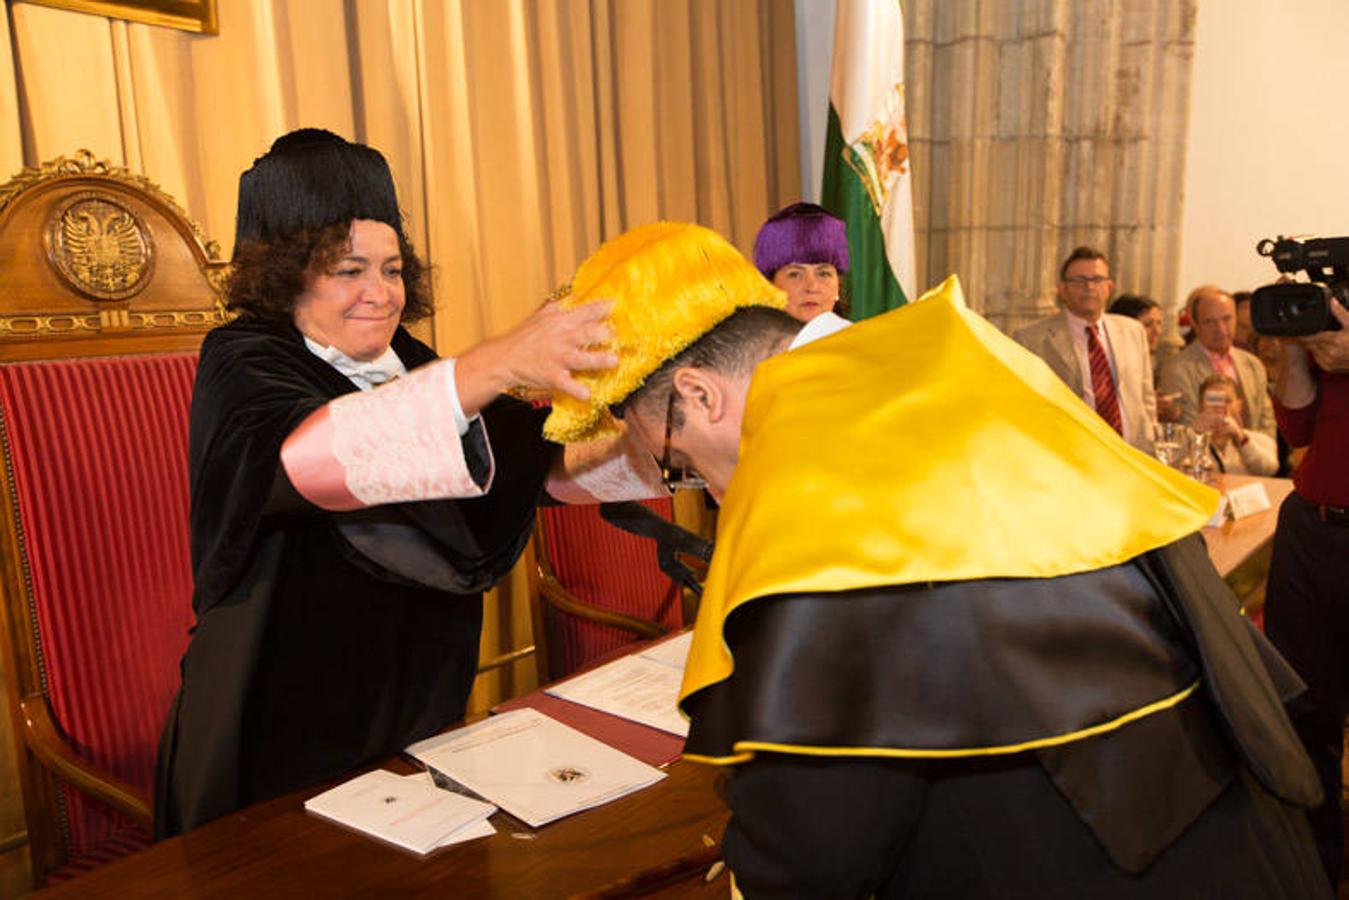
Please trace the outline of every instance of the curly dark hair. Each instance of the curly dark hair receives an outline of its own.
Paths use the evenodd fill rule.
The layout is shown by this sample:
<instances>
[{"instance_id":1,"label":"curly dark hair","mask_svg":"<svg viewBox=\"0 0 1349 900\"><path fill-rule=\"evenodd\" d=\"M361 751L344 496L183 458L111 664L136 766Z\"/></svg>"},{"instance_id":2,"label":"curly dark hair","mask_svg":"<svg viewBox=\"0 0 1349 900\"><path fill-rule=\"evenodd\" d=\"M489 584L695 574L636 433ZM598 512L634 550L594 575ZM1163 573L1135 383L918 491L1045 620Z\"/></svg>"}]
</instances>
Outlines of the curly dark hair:
<instances>
[{"instance_id":1,"label":"curly dark hair","mask_svg":"<svg viewBox=\"0 0 1349 900\"><path fill-rule=\"evenodd\" d=\"M296 298L306 290L312 278L332 267L351 248L350 221L336 223L317 229L302 229L275 240L247 240L236 246L225 288L226 306L230 311L275 320L291 320ZM434 310L429 288L429 269L416 254L410 242L400 233L399 238L405 299L401 322L413 322L428 317Z\"/></svg>"}]
</instances>

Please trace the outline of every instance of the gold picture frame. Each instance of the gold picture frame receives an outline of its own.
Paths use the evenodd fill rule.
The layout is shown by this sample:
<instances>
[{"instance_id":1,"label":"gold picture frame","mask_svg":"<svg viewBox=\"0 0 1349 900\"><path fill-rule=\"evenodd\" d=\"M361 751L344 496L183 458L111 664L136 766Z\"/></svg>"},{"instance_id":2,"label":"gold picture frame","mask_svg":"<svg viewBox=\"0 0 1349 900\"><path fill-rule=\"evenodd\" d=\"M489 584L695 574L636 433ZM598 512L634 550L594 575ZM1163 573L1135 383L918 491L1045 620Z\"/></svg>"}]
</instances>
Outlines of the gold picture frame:
<instances>
[{"instance_id":1,"label":"gold picture frame","mask_svg":"<svg viewBox=\"0 0 1349 900\"><path fill-rule=\"evenodd\" d=\"M217 0L21 0L30 3L102 16L167 27L208 35L218 35Z\"/></svg>"}]
</instances>

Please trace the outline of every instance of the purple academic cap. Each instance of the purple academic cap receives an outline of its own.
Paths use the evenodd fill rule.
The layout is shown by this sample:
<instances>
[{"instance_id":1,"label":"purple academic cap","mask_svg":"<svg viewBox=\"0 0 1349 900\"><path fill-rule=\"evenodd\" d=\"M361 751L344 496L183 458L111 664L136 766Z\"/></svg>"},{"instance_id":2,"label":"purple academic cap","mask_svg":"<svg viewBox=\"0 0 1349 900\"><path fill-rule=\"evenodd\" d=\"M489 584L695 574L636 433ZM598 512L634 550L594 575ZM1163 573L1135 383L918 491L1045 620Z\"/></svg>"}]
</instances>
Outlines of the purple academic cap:
<instances>
[{"instance_id":1,"label":"purple academic cap","mask_svg":"<svg viewBox=\"0 0 1349 900\"><path fill-rule=\"evenodd\" d=\"M789 263L832 263L841 274L849 269L849 256L845 223L816 204L797 202L783 208L768 219L761 228L756 237L753 256L755 265L765 277L771 280L776 270Z\"/></svg>"}]
</instances>

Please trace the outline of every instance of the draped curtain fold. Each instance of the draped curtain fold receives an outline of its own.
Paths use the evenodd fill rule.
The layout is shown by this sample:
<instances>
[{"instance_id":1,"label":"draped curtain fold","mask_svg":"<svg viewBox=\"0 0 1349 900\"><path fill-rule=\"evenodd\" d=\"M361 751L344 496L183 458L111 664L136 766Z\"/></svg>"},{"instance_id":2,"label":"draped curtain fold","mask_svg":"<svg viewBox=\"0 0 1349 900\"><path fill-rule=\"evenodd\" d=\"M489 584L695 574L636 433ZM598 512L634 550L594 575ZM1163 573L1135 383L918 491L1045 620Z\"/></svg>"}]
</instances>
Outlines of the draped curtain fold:
<instances>
[{"instance_id":1,"label":"draped curtain fold","mask_svg":"<svg viewBox=\"0 0 1349 900\"><path fill-rule=\"evenodd\" d=\"M793 0L255 0L219 3L220 35L206 36L10 1L0 22L0 178L81 147L148 176L177 198L228 257L231 251L238 175L281 133L303 125L324 127L381 149L391 162L413 242L433 266L437 314L422 334L448 355L514 323L541 302L599 242L635 224L661 218L697 221L721 231L746 251L765 215L800 195ZM519 569L489 600L483 655L499 653L530 639L526 585ZM481 681L475 708L530 684L529 663Z\"/></svg>"},{"instance_id":2,"label":"draped curtain fold","mask_svg":"<svg viewBox=\"0 0 1349 900\"><path fill-rule=\"evenodd\" d=\"M1090 243L1108 255L1118 291L1150 294L1172 310L1176 305L1183 182L1197 0L1025 0L906 0L906 78L920 284L960 272L972 305L1008 332L1053 311L1057 267L1073 246Z\"/></svg>"}]
</instances>

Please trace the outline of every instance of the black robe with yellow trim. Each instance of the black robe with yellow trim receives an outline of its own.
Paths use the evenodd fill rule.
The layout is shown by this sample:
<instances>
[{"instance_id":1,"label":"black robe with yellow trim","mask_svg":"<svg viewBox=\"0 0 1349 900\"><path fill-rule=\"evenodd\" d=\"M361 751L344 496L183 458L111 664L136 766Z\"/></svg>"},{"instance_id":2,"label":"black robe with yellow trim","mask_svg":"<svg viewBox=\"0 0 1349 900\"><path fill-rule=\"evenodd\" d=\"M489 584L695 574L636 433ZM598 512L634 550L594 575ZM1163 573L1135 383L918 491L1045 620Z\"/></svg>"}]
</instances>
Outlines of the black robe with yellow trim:
<instances>
[{"instance_id":1,"label":"black robe with yellow trim","mask_svg":"<svg viewBox=\"0 0 1349 900\"><path fill-rule=\"evenodd\" d=\"M182 663L183 683L164 730L156 786L156 832L160 837L184 831L253 802L344 774L355 767L389 756L461 719L475 675L482 618L481 592L507 574L528 540L535 510L558 447L540 437L544 411L504 396L487 407L464 440L466 462L479 482L487 473L489 435L497 473L489 492L482 498L394 504L339 514L311 506L292 488L278 459L283 440L304 418L330 400L358 389L351 381L310 351L293 325L243 318L210 332L202 347L190 419L191 518L196 626ZM391 345L409 370L435 360L435 352L399 328Z\"/></svg>"},{"instance_id":2,"label":"black robe with yellow trim","mask_svg":"<svg viewBox=\"0 0 1349 900\"><path fill-rule=\"evenodd\" d=\"M1194 532L1212 509L1212 492L1137 454L1025 353L966 310L952 284L947 292L761 365L747 402L740 463L723 505L717 549L688 664L682 703L692 722L685 754L696 760L732 763L726 857L747 896L1320 896L1327 893L1298 808L1317 801L1317 786L1283 711L1280 698L1299 689L1296 677L1241 616ZM854 393L839 392L844 378L869 379ZM805 428L818 433L810 454L800 453Z\"/></svg>"}]
</instances>

